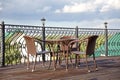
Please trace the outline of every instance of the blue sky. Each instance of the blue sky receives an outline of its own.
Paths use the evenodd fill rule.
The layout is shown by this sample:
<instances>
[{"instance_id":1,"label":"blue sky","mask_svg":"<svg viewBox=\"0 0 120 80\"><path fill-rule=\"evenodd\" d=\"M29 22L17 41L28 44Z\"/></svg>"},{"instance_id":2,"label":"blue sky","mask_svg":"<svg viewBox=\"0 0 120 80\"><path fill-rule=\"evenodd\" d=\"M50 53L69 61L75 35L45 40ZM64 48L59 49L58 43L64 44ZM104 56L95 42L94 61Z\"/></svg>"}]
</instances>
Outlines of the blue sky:
<instances>
[{"instance_id":1,"label":"blue sky","mask_svg":"<svg viewBox=\"0 0 120 80\"><path fill-rule=\"evenodd\" d=\"M41 25L41 21L40 21L43 16L46 20L46 26L61 27L75 27L77 26L83 28L104 28L104 22L108 22L108 28L119 28L120 30L120 0L0 0L0 21L5 21L5 23L12 24L17 24L36 25Z\"/></svg>"}]
</instances>

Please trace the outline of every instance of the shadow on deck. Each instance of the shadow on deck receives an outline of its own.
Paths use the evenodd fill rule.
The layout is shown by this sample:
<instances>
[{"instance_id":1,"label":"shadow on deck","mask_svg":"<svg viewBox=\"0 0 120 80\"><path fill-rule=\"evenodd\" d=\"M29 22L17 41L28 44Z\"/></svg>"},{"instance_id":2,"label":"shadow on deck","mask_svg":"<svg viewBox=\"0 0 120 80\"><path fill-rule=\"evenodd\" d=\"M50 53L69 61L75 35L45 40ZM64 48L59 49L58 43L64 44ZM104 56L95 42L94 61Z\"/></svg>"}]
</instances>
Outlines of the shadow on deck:
<instances>
[{"instance_id":1,"label":"shadow on deck","mask_svg":"<svg viewBox=\"0 0 120 80\"><path fill-rule=\"evenodd\" d=\"M0 80L120 80L120 57L100 57L96 58L96 60L98 65L98 69L100 70L96 71L93 70L95 68L90 68L92 69L92 72L90 73L87 72L87 69L85 64L83 63L81 64L80 68L76 69L77 68L73 67L70 66L68 71L65 70L65 66L60 66L62 67L57 66L57 70L55 71L51 70L53 69L47 70L46 68L42 68L42 67L39 63L36 67L36 71L35 72L31 72L31 70L27 70L26 68L26 64L13 66L8 67L0 68ZM82 60L83 61L84 63L84 60ZM90 67L92 67L91 65Z\"/></svg>"}]
</instances>

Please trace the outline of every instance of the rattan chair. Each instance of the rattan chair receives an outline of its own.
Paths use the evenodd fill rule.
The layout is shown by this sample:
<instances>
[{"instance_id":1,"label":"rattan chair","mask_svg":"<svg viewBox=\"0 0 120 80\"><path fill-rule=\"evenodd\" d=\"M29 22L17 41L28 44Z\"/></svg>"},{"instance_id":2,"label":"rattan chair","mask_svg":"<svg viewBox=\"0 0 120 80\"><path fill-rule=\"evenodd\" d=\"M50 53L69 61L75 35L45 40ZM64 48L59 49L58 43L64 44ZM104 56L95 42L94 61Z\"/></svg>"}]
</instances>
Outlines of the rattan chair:
<instances>
[{"instance_id":1,"label":"rattan chair","mask_svg":"<svg viewBox=\"0 0 120 80\"><path fill-rule=\"evenodd\" d=\"M37 51L36 45L35 44L36 42L40 44L39 45L42 47L40 48L43 48L42 45L42 42L37 40L33 37L28 36L24 36L24 39L26 43L27 57L27 69L31 68L30 67L30 62L29 57L30 55L34 57L35 58L32 69L32 73L35 69L36 61L38 55L48 54L52 52L50 51L44 51L41 49L41 51ZM42 61L43 63L44 66L44 61Z\"/></svg>"},{"instance_id":2,"label":"rattan chair","mask_svg":"<svg viewBox=\"0 0 120 80\"><path fill-rule=\"evenodd\" d=\"M84 56L86 60L86 64L87 66L88 72L90 72L90 68L89 67L87 58L91 56L93 56L93 58L95 66L95 70L99 70L97 69L97 65L95 59L95 54L94 53L95 49L96 41L98 37L97 35L92 35L94 36L90 36L84 39L80 40L75 40L70 42L69 45L69 49L72 49L73 45L76 44L77 48L78 49L73 51L71 50L72 55L73 54L75 54L75 63L77 68L79 66L77 65L81 62L80 61L81 56L83 58ZM84 49L84 51L83 51L80 49L84 47L82 46L86 47Z\"/></svg>"}]
</instances>

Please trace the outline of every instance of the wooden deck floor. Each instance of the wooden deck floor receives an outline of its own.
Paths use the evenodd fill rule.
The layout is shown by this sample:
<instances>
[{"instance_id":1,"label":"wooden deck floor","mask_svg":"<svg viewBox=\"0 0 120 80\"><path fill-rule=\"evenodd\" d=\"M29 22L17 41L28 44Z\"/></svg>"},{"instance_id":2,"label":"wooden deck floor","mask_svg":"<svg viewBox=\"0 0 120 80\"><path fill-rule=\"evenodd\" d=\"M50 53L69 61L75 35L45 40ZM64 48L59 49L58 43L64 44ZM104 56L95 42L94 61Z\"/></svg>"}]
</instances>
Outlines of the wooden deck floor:
<instances>
[{"instance_id":1,"label":"wooden deck floor","mask_svg":"<svg viewBox=\"0 0 120 80\"><path fill-rule=\"evenodd\" d=\"M99 70L98 71L94 71L92 67L91 70L92 68L92 72L90 73L88 73L86 69L86 65L84 65L84 63L79 67L81 68L76 69L75 67L71 67L71 65L68 71L65 71L65 66L59 67L58 66L56 71L51 70L53 69L48 70L44 68L39 65L36 66L36 70L35 72L31 72L31 70L26 70L26 65L20 65L12 66L8 67L0 68L0 80L120 80L120 57L98 57L100 58L96 58L96 59L98 66Z\"/></svg>"}]
</instances>

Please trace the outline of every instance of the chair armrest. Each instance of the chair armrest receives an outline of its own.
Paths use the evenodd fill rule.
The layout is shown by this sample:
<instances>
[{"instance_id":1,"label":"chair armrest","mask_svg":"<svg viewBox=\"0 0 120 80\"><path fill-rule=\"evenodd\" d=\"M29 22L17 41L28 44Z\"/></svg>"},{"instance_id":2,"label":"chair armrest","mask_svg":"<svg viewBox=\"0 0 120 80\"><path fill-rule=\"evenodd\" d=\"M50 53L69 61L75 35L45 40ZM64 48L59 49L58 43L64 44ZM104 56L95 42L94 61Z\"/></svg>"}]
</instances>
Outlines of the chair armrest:
<instances>
[{"instance_id":1,"label":"chair armrest","mask_svg":"<svg viewBox=\"0 0 120 80\"><path fill-rule=\"evenodd\" d=\"M88 38L80 39L76 39L72 41L68 44L68 47L70 51L76 51L74 50L80 51L81 49L80 48L81 44L85 44L85 46L89 38L87 37Z\"/></svg>"},{"instance_id":2,"label":"chair armrest","mask_svg":"<svg viewBox=\"0 0 120 80\"><path fill-rule=\"evenodd\" d=\"M39 43L41 46L43 51L43 47L42 43L47 41L39 39L38 38L34 38L35 40L35 42ZM51 53L51 51L50 44L44 44L48 46L47 47Z\"/></svg>"}]
</instances>

